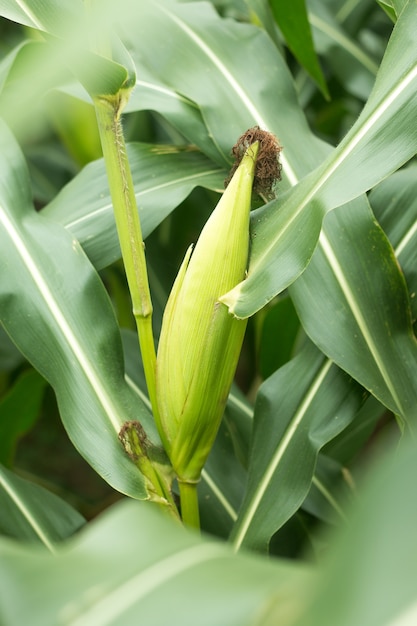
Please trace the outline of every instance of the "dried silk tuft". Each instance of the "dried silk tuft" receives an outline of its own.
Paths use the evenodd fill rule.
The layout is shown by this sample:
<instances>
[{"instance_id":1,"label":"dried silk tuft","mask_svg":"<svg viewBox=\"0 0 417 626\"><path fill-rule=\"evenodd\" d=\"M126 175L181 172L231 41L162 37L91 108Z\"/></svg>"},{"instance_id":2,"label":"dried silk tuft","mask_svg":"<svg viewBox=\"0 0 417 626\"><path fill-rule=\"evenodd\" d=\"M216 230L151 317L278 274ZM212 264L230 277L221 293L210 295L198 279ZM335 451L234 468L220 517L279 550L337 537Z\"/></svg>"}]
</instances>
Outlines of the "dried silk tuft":
<instances>
[{"instance_id":1,"label":"dried silk tuft","mask_svg":"<svg viewBox=\"0 0 417 626\"><path fill-rule=\"evenodd\" d=\"M228 185L234 173L238 167L248 147L258 140L259 144L259 150L256 162L256 166L253 187L253 191L258 194L265 197L269 200L274 198L274 194L273 190L275 183L281 179L281 172L282 168L279 158L282 148L277 139L272 133L260 129L258 125L247 130L238 140L232 149L232 155L236 159L228 177L225 181L225 188Z\"/></svg>"}]
</instances>

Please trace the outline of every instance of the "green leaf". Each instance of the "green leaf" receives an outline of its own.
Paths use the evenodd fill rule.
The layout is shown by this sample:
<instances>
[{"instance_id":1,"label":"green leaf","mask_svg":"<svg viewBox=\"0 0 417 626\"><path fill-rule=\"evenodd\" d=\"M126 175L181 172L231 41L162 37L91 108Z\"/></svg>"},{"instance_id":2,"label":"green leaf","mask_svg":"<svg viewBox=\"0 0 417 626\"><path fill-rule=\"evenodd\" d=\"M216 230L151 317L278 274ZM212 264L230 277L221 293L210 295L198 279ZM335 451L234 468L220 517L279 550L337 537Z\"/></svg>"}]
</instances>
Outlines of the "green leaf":
<instances>
[{"instance_id":1,"label":"green leaf","mask_svg":"<svg viewBox=\"0 0 417 626\"><path fill-rule=\"evenodd\" d=\"M417 150L417 109L416 105L417 51L414 45L414 34L417 27L417 13L412 2L403 11L390 39L373 91L358 120L340 144L318 168L281 199L271 202L253 215L254 235L248 278L222 299L239 318L251 315L274 296L290 284L306 267L317 242L322 218L326 212L357 197L404 164Z\"/></svg>"},{"instance_id":2,"label":"green leaf","mask_svg":"<svg viewBox=\"0 0 417 626\"><path fill-rule=\"evenodd\" d=\"M249 18L251 22L265 29L271 39L282 53L282 37L279 31L271 10L270 3L263 0L244 0L249 10Z\"/></svg>"},{"instance_id":3,"label":"green leaf","mask_svg":"<svg viewBox=\"0 0 417 626\"><path fill-rule=\"evenodd\" d=\"M89 49L90 43L94 38L95 29L99 32L98 38L107 43L108 29L104 22L105 10L100 20L95 20L97 14L90 15L90 30L87 32L87 13L82 2L58 2L30 0L23 3L12 0L4 0L0 8L0 14L4 17L33 28L53 36L46 38L51 47L47 64L58 73L68 67L77 77L91 96L112 96L118 94L121 89L130 89L135 83L135 74L133 61L121 42L113 37L109 52L110 58L106 58ZM33 66L29 62L27 66L28 74L26 82L30 82L29 68ZM43 73L47 68L43 67Z\"/></svg>"},{"instance_id":4,"label":"green leaf","mask_svg":"<svg viewBox=\"0 0 417 626\"><path fill-rule=\"evenodd\" d=\"M34 120L34 112L38 112L41 107L45 93L59 84L68 76L68 71L64 63L64 52L56 46L51 53L51 45L43 41L22 41L0 61L0 81L1 91L0 110L1 116L21 132L31 133ZM30 115L28 115L27 104L30 100L33 104Z\"/></svg>"},{"instance_id":5,"label":"green leaf","mask_svg":"<svg viewBox=\"0 0 417 626\"><path fill-rule=\"evenodd\" d=\"M249 128L257 125L276 134L285 148L282 158L285 182L293 184L322 161L329 149L311 133L298 102L291 75L282 57L265 32L255 26L222 19L208 3L194 2L181 3L159 0L151 3L141 3L134 16L125 27L128 33L129 47L137 65L137 73L140 78L140 63L144 63L157 79L198 105L205 122L208 133L222 157L221 165L231 166L230 152L240 135ZM164 46L154 45L159 40L160 33L164 33Z\"/></svg>"},{"instance_id":6,"label":"green leaf","mask_svg":"<svg viewBox=\"0 0 417 626\"><path fill-rule=\"evenodd\" d=\"M23 363L24 358L10 339L0 324L0 372L9 371L14 369Z\"/></svg>"},{"instance_id":7,"label":"green leaf","mask_svg":"<svg viewBox=\"0 0 417 626\"><path fill-rule=\"evenodd\" d=\"M198 105L188 98L174 90L167 84L158 79L147 67L143 59L139 58L136 48L132 52L135 58L135 68L136 78L135 87L124 109L124 113L130 113L145 110L159 112L189 143L199 147L202 152L216 163L223 163L222 155L215 144L207 133L207 129ZM91 104L91 100L86 91L77 83L68 83L61 86L60 90Z\"/></svg>"},{"instance_id":8,"label":"green leaf","mask_svg":"<svg viewBox=\"0 0 417 626\"><path fill-rule=\"evenodd\" d=\"M370 626L411 626L416 623L417 611L415 581L417 577L417 544L415 540L417 523L417 500L412 496L415 486L415 477L417 470L417 458L415 442L409 441L401 450L394 444L388 454L378 456L367 477L366 484L362 486L355 509L347 527L335 537L322 565L321 580L302 619L296 622L298 626L308 626L318 624L322 626L350 626L354 624ZM277 600L277 619L280 614L280 606ZM270 624L274 624L274 612L272 610Z\"/></svg>"},{"instance_id":9,"label":"green leaf","mask_svg":"<svg viewBox=\"0 0 417 626\"><path fill-rule=\"evenodd\" d=\"M226 174L225 170L218 167L197 151L189 148L135 143L128 145L127 149L133 177L137 202L139 208L143 235L145 239L179 203L198 185L213 189L221 189ZM54 199L48 206L43 209L42 214L62 224L77 238L92 262L99 270L121 257L104 164L101 159L86 166Z\"/></svg>"},{"instance_id":10,"label":"green leaf","mask_svg":"<svg viewBox=\"0 0 417 626\"><path fill-rule=\"evenodd\" d=\"M372 396L369 396L353 420L344 431L325 446L322 452L339 462L345 465L352 466L354 462L376 429L378 424L387 412L386 408Z\"/></svg>"},{"instance_id":11,"label":"green leaf","mask_svg":"<svg viewBox=\"0 0 417 626\"><path fill-rule=\"evenodd\" d=\"M227 413L231 409L227 408L214 445L202 473L201 480L198 486L198 491L201 525L203 531L226 539L229 535L236 520L244 494L246 482L246 472L235 456L232 439L227 426ZM229 398L229 407L233 403L233 398Z\"/></svg>"},{"instance_id":12,"label":"green leaf","mask_svg":"<svg viewBox=\"0 0 417 626\"><path fill-rule=\"evenodd\" d=\"M282 299L266 310L264 319L262 323L261 334L259 345L259 366L262 377L266 379L289 360L293 354L295 342L300 329L300 324L291 299L287 297Z\"/></svg>"},{"instance_id":13,"label":"green leaf","mask_svg":"<svg viewBox=\"0 0 417 626\"><path fill-rule=\"evenodd\" d=\"M122 101L123 106L136 82L136 74L133 60L125 47L120 40L112 36L108 54L112 58L107 58L92 51L79 49L74 57L68 55L67 62L68 66L84 87L91 97L103 97L111 99L114 95L118 100L122 92L126 92ZM104 31L97 34L97 39L106 42L106 38L110 39L110 35Z\"/></svg>"},{"instance_id":14,"label":"green leaf","mask_svg":"<svg viewBox=\"0 0 417 626\"><path fill-rule=\"evenodd\" d=\"M142 503L126 502L111 509L76 538L70 541L52 557L29 548L23 548L4 540L0 542L0 620L10 626L28 623L34 626L64 622L79 626L96 624L107 625L134 624L141 623L153 626L175 622L184 626L224 624L228 626L251 626L262 612L266 610L274 594L282 592L285 596L283 612L287 620L299 614L306 600L303 588L313 578L307 568L284 561L271 562L251 555L235 555L228 545L202 539L173 523L153 507Z\"/></svg>"},{"instance_id":15,"label":"green leaf","mask_svg":"<svg viewBox=\"0 0 417 626\"><path fill-rule=\"evenodd\" d=\"M377 0L378 3L394 23L396 22L397 16L393 3L393 0Z\"/></svg>"},{"instance_id":16,"label":"green leaf","mask_svg":"<svg viewBox=\"0 0 417 626\"><path fill-rule=\"evenodd\" d=\"M347 508L348 498L352 499L352 486L344 480L343 471L343 467L335 460L320 453L317 458L317 464L309 493L303 503L302 508L319 519L324 521L328 524L339 524L348 520Z\"/></svg>"},{"instance_id":17,"label":"green leaf","mask_svg":"<svg viewBox=\"0 0 417 626\"><path fill-rule=\"evenodd\" d=\"M283 3L282 0L270 0L272 11L275 18L289 48L299 62L319 87L325 97L329 98L327 86L315 51L314 44L306 9L305 0L296 0L289 3Z\"/></svg>"},{"instance_id":18,"label":"green leaf","mask_svg":"<svg viewBox=\"0 0 417 626\"><path fill-rule=\"evenodd\" d=\"M392 5L395 10L397 16L399 16L401 13L405 8L408 3L409 5L409 0L392 0Z\"/></svg>"},{"instance_id":19,"label":"green leaf","mask_svg":"<svg viewBox=\"0 0 417 626\"><path fill-rule=\"evenodd\" d=\"M136 497L146 497L142 477L125 454L118 440L118 432L123 422L132 419L139 419L155 438L151 416L125 383L120 337L110 301L102 283L78 243L58 224L36 213L31 204L28 175L22 155L14 139L3 123L0 128L0 223L0 267L2 278L0 285L0 317L5 328L22 353L51 384L56 393L63 422L75 446L101 476L115 488Z\"/></svg>"},{"instance_id":20,"label":"green leaf","mask_svg":"<svg viewBox=\"0 0 417 626\"><path fill-rule=\"evenodd\" d=\"M23 2L15 0L1 0L0 7L0 15L5 18L35 29L55 35L60 36L67 34L71 26L76 24L79 19L84 13L83 3L79 0L72 0L69 2L66 0L26 0Z\"/></svg>"},{"instance_id":21,"label":"green leaf","mask_svg":"<svg viewBox=\"0 0 417 626\"><path fill-rule=\"evenodd\" d=\"M60 498L37 485L25 480L0 466L0 532L6 535L22 541L39 543L54 553L56 542L65 539L76 532L84 523L84 518L74 509Z\"/></svg>"},{"instance_id":22,"label":"green leaf","mask_svg":"<svg viewBox=\"0 0 417 626\"><path fill-rule=\"evenodd\" d=\"M125 112L129 112L145 110L156 111L166 119L190 144L194 144L205 154L216 163L223 165L223 156L209 135L199 107L196 103L173 89L170 85L159 80L152 71L148 69L142 58L138 58L137 50L135 49L131 52L135 59L136 67L136 86L125 108Z\"/></svg>"},{"instance_id":23,"label":"green leaf","mask_svg":"<svg viewBox=\"0 0 417 626\"><path fill-rule=\"evenodd\" d=\"M414 376L417 366L417 343L413 333L406 286L387 238L373 218L366 200L337 209L327 216L320 236L319 245L306 271L291 287L291 295L304 328L317 346L329 357L395 413L407 420L411 428L415 429L417 402L417 383Z\"/></svg>"},{"instance_id":24,"label":"green leaf","mask_svg":"<svg viewBox=\"0 0 417 626\"><path fill-rule=\"evenodd\" d=\"M0 463L11 467L16 446L20 437L28 431L35 422L38 416L44 393L46 382L36 371L31 370L22 374L5 397L3 397L0 403Z\"/></svg>"},{"instance_id":25,"label":"green leaf","mask_svg":"<svg viewBox=\"0 0 417 626\"><path fill-rule=\"evenodd\" d=\"M316 50L325 58L327 64L347 91L364 100L368 98L374 84L379 65L374 57L367 52L363 45L350 36L334 16L334 11L324 3L319 0L309 0L309 19L313 31Z\"/></svg>"},{"instance_id":26,"label":"green leaf","mask_svg":"<svg viewBox=\"0 0 417 626\"><path fill-rule=\"evenodd\" d=\"M314 472L318 452L322 446L334 437L352 420L363 399L363 391L327 359L311 344L307 344L306 348L295 358L264 382L258 393L255 408L254 426L247 492L232 533L232 540L236 549L242 546L260 550L265 549L272 534L282 526L299 508L309 491Z\"/></svg>"},{"instance_id":27,"label":"green leaf","mask_svg":"<svg viewBox=\"0 0 417 626\"><path fill-rule=\"evenodd\" d=\"M5 86L10 79L13 80L13 74L20 60L20 57L25 55L28 49L36 54L37 47L43 47L43 44L38 42L21 42L16 46L6 55L0 60L0 91L4 91Z\"/></svg>"},{"instance_id":28,"label":"green leaf","mask_svg":"<svg viewBox=\"0 0 417 626\"><path fill-rule=\"evenodd\" d=\"M67 64L89 94L93 97L106 97L117 96L122 89L131 87L135 80L134 74L128 72L125 66L91 52L86 51Z\"/></svg>"},{"instance_id":29,"label":"green leaf","mask_svg":"<svg viewBox=\"0 0 417 626\"><path fill-rule=\"evenodd\" d=\"M417 260L417 169L414 164L397 172L374 188L369 196L372 208L379 222L389 238L394 249L395 255L404 273L410 295L410 302L414 322L417 317L417 275L415 271Z\"/></svg>"}]
</instances>

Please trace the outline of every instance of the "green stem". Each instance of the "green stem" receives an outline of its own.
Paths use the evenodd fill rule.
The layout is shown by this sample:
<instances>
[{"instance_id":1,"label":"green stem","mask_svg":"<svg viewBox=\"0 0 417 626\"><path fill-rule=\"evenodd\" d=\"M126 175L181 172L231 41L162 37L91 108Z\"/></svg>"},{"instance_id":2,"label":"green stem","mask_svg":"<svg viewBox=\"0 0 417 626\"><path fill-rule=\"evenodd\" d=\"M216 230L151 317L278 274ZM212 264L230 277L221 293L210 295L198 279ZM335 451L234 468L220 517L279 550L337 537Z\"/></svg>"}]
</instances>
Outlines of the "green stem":
<instances>
[{"instance_id":1,"label":"green stem","mask_svg":"<svg viewBox=\"0 0 417 626\"><path fill-rule=\"evenodd\" d=\"M178 481L180 495L181 509L181 516L184 524L189 527L200 530L200 526L199 509L198 500L197 483L182 482Z\"/></svg>"},{"instance_id":2,"label":"green stem","mask_svg":"<svg viewBox=\"0 0 417 626\"><path fill-rule=\"evenodd\" d=\"M171 491L172 477L172 469L165 462L166 459L161 450L149 440L143 427L139 421L133 420L124 423L119 433L119 439L128 455L138 468L146 480L149 500L161 506L162 510L167 511L171 514L178 520L180 519L179 513Z\"/></svg>"},{"instance_id":3,"label":"green stem","mask_svg":"<svg viewBox=\"0 0 417 626\"><path fill-rule=\"evenodd\" d=\"M155 380L156 355L152 327L152 305L149 286L144 246L130 167L127 156L121 120L121 100L117 98L95 98L95 107L102 147L116 223L128 284L132 300L133 311L136 322L146 381L153 412L157 415Z\"/></svg>"}]
</instances>

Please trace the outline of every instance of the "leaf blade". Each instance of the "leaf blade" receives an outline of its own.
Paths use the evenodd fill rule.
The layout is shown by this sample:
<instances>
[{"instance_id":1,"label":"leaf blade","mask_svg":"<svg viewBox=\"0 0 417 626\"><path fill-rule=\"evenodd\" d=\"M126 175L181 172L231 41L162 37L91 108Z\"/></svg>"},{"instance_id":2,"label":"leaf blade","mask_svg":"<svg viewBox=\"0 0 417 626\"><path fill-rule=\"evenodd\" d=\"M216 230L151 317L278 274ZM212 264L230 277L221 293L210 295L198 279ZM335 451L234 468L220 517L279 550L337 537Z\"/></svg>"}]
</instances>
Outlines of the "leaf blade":
<instances>
[{"instance_id":1,"label":"leaf blade","mask_svg":"<svg viewBox=\"0 0 417 626\"><path fill-rule=\"evenodd\" d=\"M417 16L411 4L407 6L393 31L372 93L358 120L339 145L317 169L305 178L279 201L271 202L255 216L254 238L248 278L222 299L239 318L251 315L274 296L288 286L303 270L309 262L319 229L319 223L326 212L359 196L398 168L415 154L417 143L417 113L415 83L417 79L417 53L411 43L417 22ZM308 215L309 211L315 211L314 231L307 247L306 238L301 232L303 219L310 225L312 220ZM291 262L294 266L292 280L287 272L280 273L280 264L285 266ZM288 231L293 222L294 231Z\"/></svg>"},{"instance_id":2,"label":"leaf blade","mask_svg":"<svg viewBox=\"0 0 417 626\"><path fill-rule=\"evenodd\" d=\"M2 281L0 287L0 313L3 326L24 355L52 385L56 393L63 422L75 446L96 470L116 488L135 497L147 497L141 475L127 458L117 438L122 421L139 418L151 433L156 433L149 414L131 393L124 381L120 338L111 305L102 283L76 241L70 237L62 227L35 212L31 204L28 176L22 154L7 127L2 125L0 131L2 176L0 182L1 263ZM94 316L97 323L90 324Z\"/></svg>"},{"instance_id":3,"label":"leaf blade","mask_svg":"<svg viewBox=\"0 0 417 626\"><path fill-rule=\"evenodd\" d=\"M321 447L340 432L353 418L363 399L363 393L359 386L354 385L346 375L328 360L311 344L307 344L303 351L263 383L260 389L255 407L254 429L246 495L230 538L236 550L243 546L264 551L271 536L294 514L308 494L313 477L317 455Z\"/></svg>"},{"instance_id":4,"label":"leaf blade","mask_svg":"<svg viewBox=\"0 0 417 626\"><path fill-rule=\"evenodd\" d=\"M257 124L262 128L276 134L285 148L282 160L285 179L293 184L320 162L326 152L325 145L311 134L297 99L290 73L278 51L265 33L254 26L234 23L229 20L222 20L209 5L194 2L183 4L163 1L142 5L131 41L133 58L144 60L148 69L178 93L185 95L199 106L209 133L223 157L222 165L230 163L229 153L237 138L247 129ZM158 32L166 33L165 46L156 48L154 42ZM306 147L301 153L296 150L297 143ZM218 106L222 107L222 116L218 115ZM276 101L280 103L279 109L275 105ZM259 65L264 69L260 74Z\"/></svg>"},{"instance_id":5,"label":"leaf blade","mask_svg":"<svg viewBox=\"0 0 417 626\"><path fill-rule=\"evenodd\" d=\"M417 392L413 374L417 366L417 344L413 333L406 286L391 248L384 234L375 222L366 201L335 210L326 218L318 247L307 270L291 287L291 295L306 331L320 349L357 380L391 410L406 419L410 428L414 428ZM312 320L313 308L316 318Z\"/></svg>"},{"instance_id":6,"label":"leaf blade","mask_svg":"<svg viewBox=\"0 0 417 626\"><path fill-rule=\"evenodd\" d=\"M109 511L52 558L26 549L22 550L5 541L1 542L0 587L2 617L11 626L19 624L30 614L33 626L55 622L63 614L73 625L136 623L138 613L144 622L150 626L169 622L175 611L176 619L186 626L191 626L196 623L206 626L225 623L231 626L249 626L268 603L270 596L285 584L288 611L299 613L300 597L295 600L301 581L310 578L308 569L283 562L274 564L249 555L234 555L229 546L197 537L171 522L150 506L125 502ZM225 587L227 592L227 602L212 602ZM14 606L16 596L25 595L25 602ZM187 588L187 602L178 602L178 597L183 597ZM164 602L157 601L163 592ZM67 584L60 584L63 575ZM108 546L103 554L102 545ZM44 601L51 594L50 602Z\"/></svg>"},{"instance_id":7,"label":"leaf blade","mask_svg":"<svg viewBox=\"0 0 417 626\"><path fill-rule=\"evenodd\" d=\"M7 395L1 399L0 406L0 462L8 466L12 465L14 454L18 439L30 429L38 417L43 396L46 385L46 381L35 371L30 371L22 374Z\"/></svg>"},{"instance_id":8,"label":"leaf blade","mask_svg":"<svg viewBox=\"0 0 417 626\"><path fill-rule=\"evenodd\" d=\"M148 236L165 217L198 185L213 189L221 188L226 172L197 151L169 146L154 146L150 144L128 144L127 151L132 170L136 198L140 213L141 223L144 239ZM76 237L94 265L100 269L120 258L120 250L104 164L101 159L86 166L54 199L41 213L60 223Z\"/></svg>"},{"instance_id":9,"label":"leaf blade","mask_svg":"<svg viewBox=\"0 0 417 626\"><path fill-rule=\"evenodd\" d=\"M64 501L40 486L25 480L0 466L0 500L2 511L0 519L0 528L2 533L20 540L39 543L53 553L57 542L68 537L77 531L85 522L84 518L74 509Z\"/></svg>"},{"instance_id":10,"label":"leaf blade","mask_svg":"<svg viewBox=\"0 0 417 626\"><path fill-rule=\"evenodd\" d=\"M307 14L305 0L297 0L288 5L283 3L278 0L270 0L270 4L275 18L284 36L289 48L300 63L318 86L326 98L330 98L325 80L315 49L311 30Z\"/></svg>"}]
</instances>

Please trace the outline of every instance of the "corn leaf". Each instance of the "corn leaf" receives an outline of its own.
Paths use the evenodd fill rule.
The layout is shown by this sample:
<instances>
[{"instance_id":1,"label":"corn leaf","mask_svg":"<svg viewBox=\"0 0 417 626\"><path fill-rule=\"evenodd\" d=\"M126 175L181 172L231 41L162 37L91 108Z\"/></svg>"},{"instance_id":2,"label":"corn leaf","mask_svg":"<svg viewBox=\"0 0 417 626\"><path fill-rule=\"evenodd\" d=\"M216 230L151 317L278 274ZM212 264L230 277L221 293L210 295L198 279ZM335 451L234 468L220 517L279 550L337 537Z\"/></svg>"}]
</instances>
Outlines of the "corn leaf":
<instances>
[{"instance_id":1,"label":"corn leaf","mask_svg":"<svg viewBox=\"0 0 417 626\"><path fill-rule=\"evenodd\" d=\"M123 362L120 336L111 304L103 285L78 243L58 224L36 213L31 203L28 174L22 153L7 127L2 123L0 130L0 173L0 236L2 253L0 263L0 319L7 332L24 355L51 384L56 393L63 422L75 446L94 468L114 487L135 497L146 497L142 477L124 453L117 437L122 423L129 419L139 419L152 430L152 423L148 411L131 392L124 380Z\"/></svg>"},{"instance_id":2,"label":"corn leaf","mask_svg":"<svg viewBox=\"0 0 417 626\"><path fill-rule=\"evenodd\" d=\"M12 466L16 446L19 439L24 434L33 426L39 414L44 392L46 385L46 381L35 371L31 370L23 373L18 379L10 391L1 399L0 406L0 462L7 466Z\"/></svg>"},{"instance_id":3,"label":"corn leaf","mask_svg":"<svg viewBox=\"0 0 417 626\"><path fill-rule=\"evenodd\" d=\"M417 318L417 303L415 295L417 291L417 275L415 271L417 260L417 168L413 165L397 172L372 190L369 197L371 206L380 224L389 238L394 250L395 255L405 276L410 297L410 303L413 321Z\"/></svg>"},{"instance_id":4,"label":"corn leaf","mask_svg":"<svg viewBox=\"0 0 417 626\"><path fill-rule=\"evenodd\" d=\"M179 203L198 185L217 189L222 186L226 174L225 170L217 166L196 150L178 147L134 143L129 145L127 149L133 177L137 202L139 209L143 234L145 239ZM41 213L64 225L81 244L95 267L102 268L120 258L120 249L116 230L104 163L102 159L88 165L65 187Z\"/></svg>"},{"instance_id":5,"label":"corn leaf","mask_svg":"<svg viewBox=\"0 0 417 626\"><path fill-rule=\"evenodd\" d=\"M293 281L305 269L319 236L321 219L326 212L355 198L375 185L410 159L417 150L417 103L415 86L417 79L417 52L413 42L417 19L414 4L410 3L403 11L394 29L378 74L374 89L357 121L339 145L318 168L281 199L269 203L254 216L254 239L248 278L223 299L235 314L242 317L252 314Z\"/></svg>"},{"instance_id":6,"label":"corn leaf","mask_svg":"<svg viewBox=\"0 0 417 626\"><path fill-rule=\"evenodd\" d=\"M66 502L44 488L23 479L0 465L0 505L1 509L0 524L0 532L4 535L21 541L39 544L54 553L56 543L72 535L84 525L85 520L79 513Z\"/></svg>"},{"instance_id":7,"label":"corn leaf","mask_svg":"<svg viewBox=\"0 0 417 626\"><path fill-rule=\"evenodd\" d=\"M308 344L300 354L265 381L259 390L255 407L253 439L248 476L248 485L246 494L231 536L235 549L244 546L259 550L265 550L273 533L281 527L298 509L309 492L319 449L347 426L354 417L364 398L363 390L320 353L312 344Z\"/></svg>"},{"instance_id":8,"label":"corn leaf","mask_svg":"<svg viewBox=\"0 0 417 626\"><path fill-rule=\"evenodd\" d=\"M74 625L100 624L105 625L136 624L140 615L140 622L152 626L169 623L174 615L176 621L184 626L223 624L230 626L251 626L259 615L266 610L276 590L285 590L285 612L293 616L299 614L305 595L300 596L300 584L311 579L309 569L286 562L272 563L250 555L235 555L229 546L197 537L171 522L152 507L142 503L125 503L109 511L52 557L29 548L20 548L5 540L0 541L0 617L2 622L12 626L28 621L34 626L58 623L63 620ZM212 600L227 589L227 604ZM24 598L24 602L16 602L16 597Z\"/></svg>"},{"instance_id":9,"label":"corn leaf","mask_svg":"<svg viewBox=\"0 0 417 626\"><path fill-rule=\"evenodd\" d=\"M297 0L289 4L285 4L277 0L270 0L272 11L277 23L285 38L288 47L302 66L319 87L327 99L329 96L327 86L325 80L315 49L311 30L307 14L305 0Z\"/></svg>"},{"instance_id":10,"label":"corn leaf","mask_svg":"<svg viewBox=\"0 0 417 626\"><path fill-rule=\"evenodd\" d=\"M357 380L391 410L406 420L411 429L416 429L417 389L414 373L417 367L417 344L413 332L406 284L400 272L392 249L385 235L375 222L365 200L346 207L342 207L326 217L317 249L306 271L291 287L291 294L304 327L317 346L334 361Z\"/></svg>"}]
</instances>

